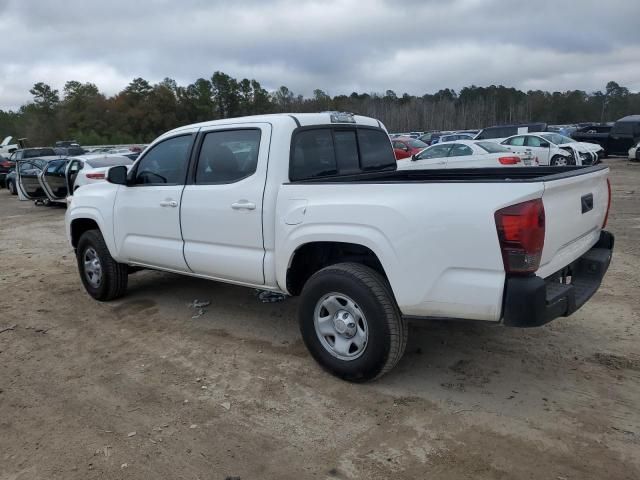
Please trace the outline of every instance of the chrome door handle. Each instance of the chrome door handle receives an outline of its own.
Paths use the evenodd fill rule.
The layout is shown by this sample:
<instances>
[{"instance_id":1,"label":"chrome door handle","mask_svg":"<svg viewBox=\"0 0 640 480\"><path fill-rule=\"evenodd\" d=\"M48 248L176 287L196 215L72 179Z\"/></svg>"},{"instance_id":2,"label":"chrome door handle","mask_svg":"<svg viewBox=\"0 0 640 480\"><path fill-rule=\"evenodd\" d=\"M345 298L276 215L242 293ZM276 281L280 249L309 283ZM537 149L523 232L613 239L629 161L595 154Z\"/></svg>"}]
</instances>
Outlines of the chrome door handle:
<instances>
[{"instance_id":1,"label":"chrome door handle","mask_svg":"<svg viewBox=\"0 0 640 480\"><path fill-rule=\"evenodd\" d=\"M178 202L176 201L172 201L166 200L168 201L162 201L160 202L160 206L165 207L174 207L174 208L178 206Z\"/></svg>"},{"instance_id":2,"label":"chrome door handle","mask_svg":"<svg viewBox=\"0 0 640 480\"><path fill-rule=\"evenodd\" d=\"M231 208L235 210L255 210L256 208L256 204L251 202L243 201L239 201L241 202L236 202L231 204Z\"/></svg>"}]
</instances>

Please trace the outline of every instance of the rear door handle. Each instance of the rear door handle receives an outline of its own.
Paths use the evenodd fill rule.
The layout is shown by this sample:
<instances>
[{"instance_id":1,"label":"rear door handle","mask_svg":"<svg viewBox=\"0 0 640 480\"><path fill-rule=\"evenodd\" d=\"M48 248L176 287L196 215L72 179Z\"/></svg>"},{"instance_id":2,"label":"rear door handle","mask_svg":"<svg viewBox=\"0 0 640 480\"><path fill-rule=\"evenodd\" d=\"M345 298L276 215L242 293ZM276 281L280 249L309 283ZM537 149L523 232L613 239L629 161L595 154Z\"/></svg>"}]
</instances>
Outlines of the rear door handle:
<instances>
[{"instance_id":1,"label":"rear door handle","mask_svg":"<svg viewBox=\"0 0 640 480\"><path fill-rule=\"evenodd\" d=\"M240 201L231 204L231 208L235 210L255 210L256 208L256 204L252 202L244 201Z\"/></svg>"},{"instance_id":2,"label":"rear door handle","mask_svg":"<svg viewBox=\"0 0 640 480\"><path fill-rule=\"evenodd\" d=\"M178 202L177 201L169 200L164 200L166 201L162 201L158 204L163 207L172 207L174 208L178 206Z\"/></svg>"}]
</instances>

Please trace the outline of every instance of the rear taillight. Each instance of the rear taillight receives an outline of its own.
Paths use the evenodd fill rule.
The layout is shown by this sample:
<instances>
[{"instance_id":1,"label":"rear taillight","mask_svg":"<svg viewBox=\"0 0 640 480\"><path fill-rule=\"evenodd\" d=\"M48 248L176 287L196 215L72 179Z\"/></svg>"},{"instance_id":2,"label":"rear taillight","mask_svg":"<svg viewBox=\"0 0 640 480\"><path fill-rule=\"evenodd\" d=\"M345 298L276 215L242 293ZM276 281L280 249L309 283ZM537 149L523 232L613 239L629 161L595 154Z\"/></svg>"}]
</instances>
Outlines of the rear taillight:
<instances>
[{"instance_id":1,"label":"rear taillight","mask_svg":"<svg viewBox=\"0 0 640 480\"><path fill-rule=\"evenodd\" d=\"M608 217L611 205L611 196L612 198L611 192L611 188L610 181L607 177L608 200L607 203L607 208L602 228L603 230L606 226L608 221Z\"/></svg>"},{"instance_id":2,"label":"rear taillight","mask_svg":"<svg viewBox=\"0 0 640 480\"><path fill-rule=\"evenodd\" d=\"M520 158L516 156L508 156L504 157L499 157L498 160L500 164L505 165L513 165L517 164L521 162Z\"/></svg>"},{"instance_id":3,"label":"rear taillight","mask_svg":"<svg viewBox=\"0 0 640 480\"><path fill-rule=\"evenodd\" d=\"M87 178L96 180L97 179L104 179L105 177L105 173L103 172L99 173L87 173L86 176Z\"/></svg>"},{"instance_id":4,"label":"rear taillight","mask_svg":"<svg viewBox=\"0 0 640 480\"><path fill-rule=\"evenodd\" d=\"M545 213L542 199L536 199L499 209L495 214L495 220L506 274L527 274L535 272L539 267L544 245L545 229Z\"/></svg>"},{"instance_id":5,"label":"rear taillight","mask_svg":"<svg viewBox=\"0 0 640 480\"><path fill-rule=\"evenodd\" d=\"M10 168L13 167L13 163L8 161L4 161L0 162L0 167L6 168Z\"/></svg>"}]
</instances>

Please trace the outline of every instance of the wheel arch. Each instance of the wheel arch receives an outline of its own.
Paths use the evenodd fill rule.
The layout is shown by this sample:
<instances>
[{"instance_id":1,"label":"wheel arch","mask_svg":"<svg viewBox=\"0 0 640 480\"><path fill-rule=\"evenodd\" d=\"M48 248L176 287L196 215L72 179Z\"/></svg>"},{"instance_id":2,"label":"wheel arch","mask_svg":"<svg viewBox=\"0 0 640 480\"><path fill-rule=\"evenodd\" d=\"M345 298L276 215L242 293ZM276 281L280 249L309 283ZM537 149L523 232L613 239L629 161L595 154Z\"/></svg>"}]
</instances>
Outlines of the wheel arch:
<instances>
[{"instance_id":1,"label":"wheel arch","mask_svg":"<svg viewBox=\"0 0 640 480\"><path fill-rule=\"evenodd\" d=\"M107 228L107 224L102 217L98 209L83 207L73 209L73 210L67 213L68 217L68 235L70 244L75 249L82 234L87 231L93 229L99 230L103 237L109 251L112 256L116 259L116 252L114 239L111 231Z\"/></svg>"},{"instance_id":2,"label":"wheel arch","mask_svg":"<svg viewBox=\"0 0 640 480\"><path fill-rule=\"evenodd\" d=\"M378 272L388 281L389 277L378 254L373 249L361 242L315 240L302 243L291 253L286 271L285 287L288 293L295 296L299 295L308 279L316 272L328 266L346 262L363 264Z\"/></svg>"}]
</instances>

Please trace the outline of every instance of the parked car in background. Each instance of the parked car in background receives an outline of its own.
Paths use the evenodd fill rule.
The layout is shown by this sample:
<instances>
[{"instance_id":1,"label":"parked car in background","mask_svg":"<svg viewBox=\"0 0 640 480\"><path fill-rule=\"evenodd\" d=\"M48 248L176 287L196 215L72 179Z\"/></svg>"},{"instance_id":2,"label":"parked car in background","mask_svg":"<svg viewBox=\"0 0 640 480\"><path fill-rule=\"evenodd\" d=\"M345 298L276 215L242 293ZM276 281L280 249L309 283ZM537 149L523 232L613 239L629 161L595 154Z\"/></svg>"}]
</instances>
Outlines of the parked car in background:
<instances>
[{"instance_id":1,"label":"parked car in background","mask_svg":"<svg viewBox=\"0 0 640 480\"><path fill-rule=\"evenodd\" d=\"M409 158L413 155L420 152L420 151L428 146L428 145L423 142L419 140L407 137L396 137L391 139L396 159L397 160L404 158Z\"/></svg>"},{"instance_id":2,"label":"parked car in background","mask_svg":"<svg viewBox=\"0 0 640 480\"><path fill-rule=\"evenodd\" d=\"M441 132L437 131L430 131L432 132L427 132L420 136L418 139L428 145L430 145L433 139L438 136Z\"/></svg>"},{"instance_id":3,"label":"parked car in background","mask_svg":"<svg viewBox=\"0 0 640 480\"><path fill-rule=\"evenodd\" d=\"M26 138L17 139L16 143L10 143L14 140L12 136L6 136L0 145L0 154L5 155L9 155L15 151L26 147Z\"/></svg>"},{"instance_id":4,"label":"parked car in background","mask_svg":"<svg viewBox=\"0 0 640 480\"><path fill-rule=\"evenodd\" d=\"M604 155L628 155L628 150L640 141L640 115L633 115L618 119L610 129L605 127L598 129L591 127L587 127L587 133L580 130L573 133L571 137L578 141L585 142L596 143L602 146L604 150Z\"/></svg>"},{"instance_id":5,"label":"parked car in background","mask_svg":"<svg viewBox=\"0 0 640 480\"><path fill-rule=\"evenodd\" d=\"M7 174L5 178L5 186L9 192L9 193L13 195L17 195L18 194L17 187L16 172L15 168L10 171Z\"/></svg>"},{"instance_id":6,"label":"parked car in background","mask_svg":"<svg viewBox=\"0 0 640 480\"><path fill-rule=\"evenodd\" d=\"M439 168L453 169L458 168L483 168L507 166L531 166L535 165L531 156L521 156L512 152L509 148L490 141L456 140L452 142L438 143L427 148L409 158L398 160L398 170L409 170Z\"/></svg>"},{"instance_id":7,"label":"parked car in background","mask_svg":"<svg viewBox=\"0 0 640 480\"><path fill-rule=\"evenodd\" d=\"M437 132L433 132L431 136L430 141L427 145L433 145L439 142L440 138L444 135L452 134L455 132L449 131L441 131Z\"/></svg>"},{"instance_id":8,"label":"parked car in background","mask_svg":"<svg viewBox=\"0 0 640 480\"><path fill-rule=\"evenodd\" d=\"M77 157L69 158L69 163L67 171L65 172L68 192L72 194L79 188L84 185L104 181L107 170L113 166L123 165L129 167L135 162L126 156L110 155L86 155Z\"/></svg>"},{"instance_id":9,"label":"parked car in background","mask_svg":"<svg viewBox=\"0 0 640 480\"><path fill-rule=\"evenodd\" d=\"M442 135L436 138L432 141L431 145L438 143L449 142L459 140L474 140L474 135L467 133L463 133L457 132L455 133Z\"/></svg>"},{"instance_id":10,"label":"parked car in background","mask_svg":"<svg viewBox=\"0 0 640 480\"><path fill-rule=\"evenodd\" d=\"M547 130L547 123L530 123L528 124L504 125L488 127L481 130L478 133L474 138L477 140L491 140L499 142L508 137L521 134L525 134L531 132L543 132Z\"/></svg>"},{"instance_id":11,"label":"parked car in background","mask_svg":"<svg viewBox=\"0 0 640 480\"><path fill-rule=\"evenodd\" d=\"M634 161L640 161L640 143L639 141L636 145L631 148L628 152L628 156L629 160Z\"/></svg>"},{"instance_id":12,"label":"parked car in background","mask_svg":"<svg viewBox=\"0 0 640 480\"><path fill-rule=\"evenodd\" d=\"M40 147L38 148L29 148L19 149L13 152L10 157L9 157L11 161L16 162L21 160L33 158L50 157L60 157L56 153L54 149L49 147Z\"/></svg>"},{"instance_id":13,"label":"parked car in background","mask_svg":"<svg viewBox=\"0 0 640 480\"><path fill-rule=\"evenodd\" d=\"M558 133L560 134L568 137L579 128L578 126L574 125L550 125L547 127L547 131L550 132Z\"/></svg>"},{"instance_id":14,"label":"parked car in background","mask_svg":"<svg viewBox=\"0 0 640 480\"><path fill-rule=\"evenodd\" d=\"M9 173L15 166L15 162L4 156L0 154L0 186L6 186L6 177Z\"/></svg>"},{"instance_id":15,"label":"parked car in background","mask_svg":"<svg viewBox=\"0 0 640 480\"><path fill-rule=\"evenodd\" d=\"M577 142L569 138L556 133L546 132L517 135L504 140L500 143L509 147L513 152L528 155L535 157L540 165L562 166L569 165L591 165L597 163L602 149L599 145Z\"/></svg>"},{"instance_id":16,"label":"parked car in background","mask_svg":"<svg viewBox=\"0 0 640 480\"><path fill-rule=\"evenodd\" d=\"M49 157L47 158L33 158L17 161L15 168L7 177L7 187L11 194L18 195L21 200L33 199L34 200L47 198L38 179L38 178L43 169L50 160L57 159L59 157Z\"/></svg>"},{"instance_id":17,"label":"parked car in background","mask_svg":"<svg viewBox=\"0 0 640 480\"><path fill-rule=\"evenodd\" d=\"M141 152L140 147L133 147L131 148L113 148L107 151L106 154L114 156L125 156L130 159L133 160L137 159Z\"/></svg>"},{"instance_id":18,"label":"parked car in background","mask_svg":"<svg viewBox=\"0 0 640 480\"><path fill-rule=\"evenodd\" d=\"M56 154L62 156L66 157L83 155L88 152L83 148L79 146L66 146L62 147L55 147L54 150Z\"/></svg>"}]
</instances>

